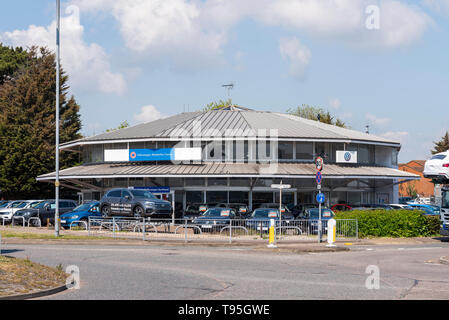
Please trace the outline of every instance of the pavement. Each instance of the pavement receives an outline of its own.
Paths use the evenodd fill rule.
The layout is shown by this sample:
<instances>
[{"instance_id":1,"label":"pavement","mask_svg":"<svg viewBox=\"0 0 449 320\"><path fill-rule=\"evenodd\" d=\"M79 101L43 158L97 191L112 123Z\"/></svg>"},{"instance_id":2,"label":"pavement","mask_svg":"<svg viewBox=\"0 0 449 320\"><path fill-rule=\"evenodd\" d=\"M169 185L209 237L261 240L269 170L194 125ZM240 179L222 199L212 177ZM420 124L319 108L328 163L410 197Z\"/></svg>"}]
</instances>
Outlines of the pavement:
<instances>
[{"instance_id":1,"label":"pavement","mask_svg":"<svg viewBox=\"0 0 449 320\"><path fill-rule=\"evenodd\" d=\"M275 299L289 300L306 299L360 299L364 300L391 299L449 299L449 266L440 262L440 257L449 256L449 242L433 239L408 239L404 241L397 239L375 239L349 244L339 243L338 247L345 251L324 252L317 250L326 244L283 244L281 248L271 249L243 244L229 246L228 244L193 244L144 242L136 240L98 242L91 240L84 242L74 241L58 242L15 239L4 239L3 253L18 257L28 257L33 261L53 266L61 264L65 267L72 265L79 266L81 285L80 290L70 290L43 299L73 300L78 299L122 299L137 300L146 299L181 300L248 299L252 300ZM379 270L379 289L373 288L372 283L373 270Z\"/></svg>"}]
</instances>

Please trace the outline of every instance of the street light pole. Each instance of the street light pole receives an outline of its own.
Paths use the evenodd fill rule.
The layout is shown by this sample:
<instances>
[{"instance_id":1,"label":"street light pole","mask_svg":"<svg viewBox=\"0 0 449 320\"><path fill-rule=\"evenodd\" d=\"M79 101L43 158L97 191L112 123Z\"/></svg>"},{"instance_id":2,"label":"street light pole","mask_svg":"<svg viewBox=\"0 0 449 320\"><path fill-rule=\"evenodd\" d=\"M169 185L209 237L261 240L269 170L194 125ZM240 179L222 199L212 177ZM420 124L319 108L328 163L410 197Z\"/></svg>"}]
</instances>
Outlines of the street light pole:
<instances>
[{"instance_id":1,"label":"street light pole","mask_svg":"<svg viewBox=\"0 0 449 320\"><path fill-rule=\"evenodd\" d=\"M56 204L55 213L55 236L58 237L60 232L59 227L59 121L60 87L60 0L56 0L57 17L56 32L56 122L56 162L55 167L56 165L55 194L55 206Z\"/></svg>"}]
</instances>

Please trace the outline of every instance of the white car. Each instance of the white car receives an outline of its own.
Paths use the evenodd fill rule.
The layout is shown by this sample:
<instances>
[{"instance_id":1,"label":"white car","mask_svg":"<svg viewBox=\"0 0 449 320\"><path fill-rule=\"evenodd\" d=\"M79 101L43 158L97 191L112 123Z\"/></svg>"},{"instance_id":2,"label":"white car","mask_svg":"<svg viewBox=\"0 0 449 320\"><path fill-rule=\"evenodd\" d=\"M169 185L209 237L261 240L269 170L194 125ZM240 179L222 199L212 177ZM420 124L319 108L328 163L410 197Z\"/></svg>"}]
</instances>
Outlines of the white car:
<instances>
[{"instance_id":1,"label":"white car","mask_svg":"<svg viewBox=\"0 0 449 320\"><path fill-rule=\"evenodd\" d=\"M15 213L20 210L28 208L40 202L41 201L35 200L16 200L18 201L13 201L6 206L5 208L1 208L0 211L0 223L4 223L6 221L10 222L12 218Z\"/></svg>"},{"instance_id":2,"label":"white car","mask_svg":"<svg viewBox=\"0 0 449 320\"><path fill-rule=\"evenodd\" d=\"M449 182L449 151L446 152L435 154L431 159L426 161L423 174L425 178L429 178L434 179L441 181L445 183Z\"/></svg>"}]
</instances>

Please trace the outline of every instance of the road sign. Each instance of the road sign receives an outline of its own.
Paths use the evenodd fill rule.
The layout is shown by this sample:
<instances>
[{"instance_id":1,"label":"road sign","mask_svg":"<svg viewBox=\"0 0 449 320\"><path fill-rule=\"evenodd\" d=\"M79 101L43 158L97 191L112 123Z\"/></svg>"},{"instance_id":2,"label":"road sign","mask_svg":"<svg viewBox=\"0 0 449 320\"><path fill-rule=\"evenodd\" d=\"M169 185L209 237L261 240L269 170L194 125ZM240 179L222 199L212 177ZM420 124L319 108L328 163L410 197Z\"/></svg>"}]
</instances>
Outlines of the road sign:
<instances>
[{"instance_id":1,"label":"road sign","mask_svg":"<svg viewBox=\"0 0 449 320\"><path fill-rule=\"evenodd\" d=\"M318 193L316 197L317 202L321 204L325 202L325 195L322 193Z\"/></svg>"},{"instance_id":2,"label":"road sign","mask_svg":"<svg viewBox=\"0 0 449 320\"><path fill-rule=\"evenodd\" d=\"M322 175L320 171L319 170L316 174L316 181L318 185L320 185L322 181Z\"/></svg>"},{"instance_id":3,"label":"road sign","mask_svg":"<svg viewBox=\"0 0 449 320\"><path fill-rule=\"evenodd\" d=\"M322 170L324 166L324 162L323 158L319 157L317 157L315 161L316 168L318 171L322 171Z\"/></svg>"},{"instance_id":4,"label":"road sign","mask_svg":"<svg viewBox=\"0 0 449 320\"><path fill-rule=\"evenodd\" d=\"M291 185L287 184L273 184L272 183L271 188L282 189L290 189L291 187Z\"/></svg>"}]
</instances>

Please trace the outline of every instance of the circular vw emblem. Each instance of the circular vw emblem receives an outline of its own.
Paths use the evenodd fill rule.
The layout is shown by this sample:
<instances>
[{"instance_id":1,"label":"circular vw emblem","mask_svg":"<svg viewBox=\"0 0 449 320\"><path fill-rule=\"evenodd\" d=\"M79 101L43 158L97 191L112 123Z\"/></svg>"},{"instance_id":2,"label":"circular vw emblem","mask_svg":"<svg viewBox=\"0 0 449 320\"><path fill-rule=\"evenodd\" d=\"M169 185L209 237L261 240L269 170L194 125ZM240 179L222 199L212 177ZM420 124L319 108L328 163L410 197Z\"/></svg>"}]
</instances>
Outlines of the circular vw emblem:
<instances>
[{"instance_id":1,"label":"circular vw emblem","mask_svg":"<svg viewBox=\"0 0 449 320\"><path fill-rule=\"evenodd\" d=\"M130 155L131 158L134 159L135 159L137 155L136 156L136 152L131 152Z\"/></svg>"},{"instance_id":2,"label":"circular vw emblem","mask_svg":"<svg viewBox=\"0 0 449 320\"><path fill-rule=\"evenodd\" d=\"M351 153L347 152L344 154L344 157L345 161L350 161L351 159Z\"/></svg>"}]
</instances>

